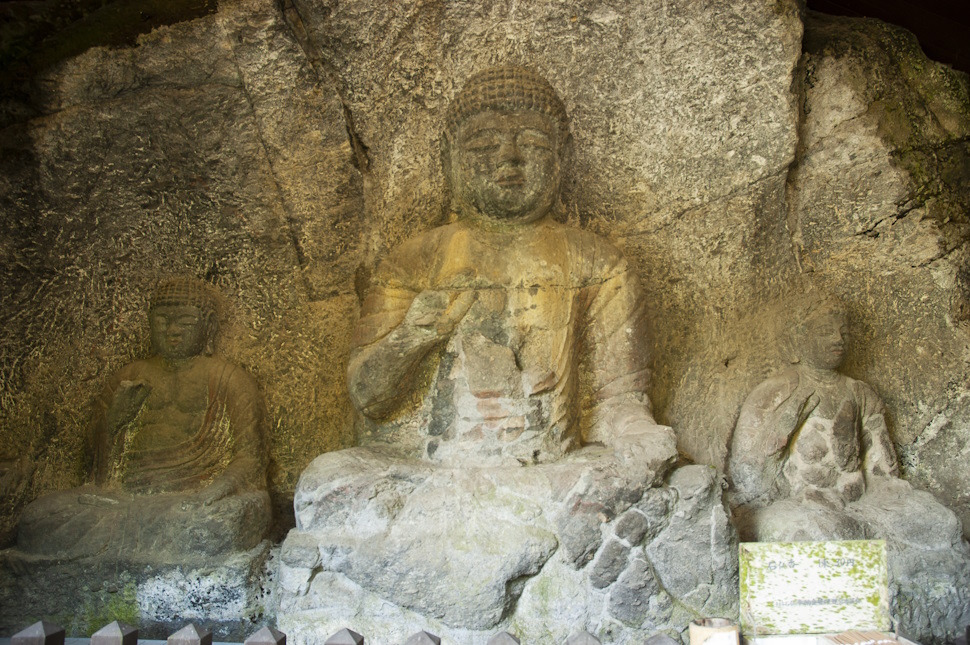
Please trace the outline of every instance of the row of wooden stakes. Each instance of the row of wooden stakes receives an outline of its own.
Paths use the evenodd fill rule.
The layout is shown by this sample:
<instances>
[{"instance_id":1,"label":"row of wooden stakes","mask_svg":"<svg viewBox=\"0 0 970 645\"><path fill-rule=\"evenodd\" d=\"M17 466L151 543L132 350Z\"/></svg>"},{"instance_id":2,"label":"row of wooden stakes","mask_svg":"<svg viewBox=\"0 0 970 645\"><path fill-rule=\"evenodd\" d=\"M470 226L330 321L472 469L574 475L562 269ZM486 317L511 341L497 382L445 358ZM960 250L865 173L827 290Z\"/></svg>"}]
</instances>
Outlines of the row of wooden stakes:
<instances>
[{"instance_id":1,"label":"row of wooden stakes","mask_svg":"<svg viewBox=\"0 0 970 645\"><path fill-rule=\"evenodd\" d=\"M11 645L65 645L66 632L64 628L46 621L40 621L11 636ZM90 645L138 645L138 629L115 621L97 631L91 636ZM167 637L167 645L212 645L213 639L211 631L191 623ZM265 625L246 639L243 645L286 645L286 634ZM365 637L347 628L339 631L325 641L325 645L365 645ZM441 638L424 630L409 637L402 645L441 645ZM571 636L565 641L564 645L600 645L601 640L583 630ZM506 632L500 632L490 638L487 645L520 645L520 639Z\"/></svg>"}]
</instances>

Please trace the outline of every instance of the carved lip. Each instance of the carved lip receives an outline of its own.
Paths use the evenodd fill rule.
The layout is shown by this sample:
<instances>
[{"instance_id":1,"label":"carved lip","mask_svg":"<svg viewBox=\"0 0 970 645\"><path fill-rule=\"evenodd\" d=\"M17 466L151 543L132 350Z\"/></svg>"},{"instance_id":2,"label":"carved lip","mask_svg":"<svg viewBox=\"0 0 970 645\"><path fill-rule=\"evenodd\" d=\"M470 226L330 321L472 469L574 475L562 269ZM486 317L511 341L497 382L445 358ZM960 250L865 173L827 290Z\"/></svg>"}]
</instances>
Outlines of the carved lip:
<instances>
[{"instance_id":1,"label":"carved lip","mask_svg":"<svg viewBox=\"0 0 970 645\"><path fill-rule=\"evenodd\" d=\"M502 187L519 187L525 185L525 177L520 173L515 172L511 173L505 173L496 177L495 182L498 185Z\"/></svg>"}]
</instances>

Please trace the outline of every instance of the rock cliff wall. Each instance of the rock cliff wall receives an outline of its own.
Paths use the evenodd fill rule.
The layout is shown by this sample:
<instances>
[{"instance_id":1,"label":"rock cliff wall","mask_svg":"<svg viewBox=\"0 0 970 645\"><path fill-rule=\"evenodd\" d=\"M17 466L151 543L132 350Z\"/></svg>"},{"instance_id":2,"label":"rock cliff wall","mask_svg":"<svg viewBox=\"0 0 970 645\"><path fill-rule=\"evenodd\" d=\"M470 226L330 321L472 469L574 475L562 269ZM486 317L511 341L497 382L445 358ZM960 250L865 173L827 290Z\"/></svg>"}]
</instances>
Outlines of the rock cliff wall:
<instances>
[{"instance_id":1,"label":"rock cliff wall","mask_svg":"<svg viewBox=\"0 0 970 645\"><path fill-rule=\"evenodd\" d=\"M926 59L908 34L880 23L806 15L795 2L529 2L376 3L362 0L239 0L205 17L154 30L131 47L94 48L46 70L30 84L31 116L0 129L0 207L6 227L0 243L0 420L5 438L2 533L8 538L22 504L44 491L72 486L84 478L79 456L90 403L111 371L147 351L146 302L158 278L186 273L217 283L228 303L219 349L258 378L273 418L273 489L284 513L299 473L316 454L353 444L352 412L344 390L346 355L361 292L380 257L400 241L449 217L438 151L443 110L468 74L503 62L532 65L549 78L571 111L575 153L564 196L571 223L598 231L622 247L639 271L652 312L655 380L652 393L659 417L676 428L685 457L721 466L737 410L749 388L782 363L774 338L786 295L816 284L844 298L854 318L848 373L873 385L888 402L894 439L912 482L935 493L970 525L970 478L964 469L970 436L967 231L970 111L967 77Z\"/></svg>"}]
</instances>

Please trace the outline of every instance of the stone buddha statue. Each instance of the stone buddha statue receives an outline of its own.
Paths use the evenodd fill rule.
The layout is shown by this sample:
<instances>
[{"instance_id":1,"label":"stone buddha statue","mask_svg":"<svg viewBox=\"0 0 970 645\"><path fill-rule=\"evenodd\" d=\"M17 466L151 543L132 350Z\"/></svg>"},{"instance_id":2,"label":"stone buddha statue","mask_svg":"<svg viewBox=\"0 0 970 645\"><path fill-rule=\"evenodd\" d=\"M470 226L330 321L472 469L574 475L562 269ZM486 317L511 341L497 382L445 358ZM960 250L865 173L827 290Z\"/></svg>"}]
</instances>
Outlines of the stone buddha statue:
<instances>
[{"instance_id":1,"label":"stone buddha statue","mask_svg":"<svg viewBox=\"0 0 970 645\"><path fill-rule=\"evenodd\" d=\"M795 365L757 385L744 402L731 441L728 468L733 485L730 495L740 538L744 541L802 541L886 539L894 612L903 629L913 629L936 612L967 606L946 595L926 595L926 588L966 589L970 579L970 549L962 539L962 527L957 517L927 492L917 490L900 477L899 465L888 429L884 402L871 386L838 372L846 354L846 311L840 302L815 292L799 299L791 309L794 322L787 340Z\"/></svg>"},{"instance_id":2,"label":"stone buddha statue","mask_svg":"<svg viewBox=\"0 0 970 645\"><path fill-rule=\"evenodd\" d=\"M93 461L92 482L80 488L45 495L28 505L20 521L17 548L23 552L60 558L106 556L139 561L174 562L250 549L261 541L272 518L266 486L266 422L263 400L253 378L243 370L213 354L218 319L216 295L210 286L190 279L177 279L160 284L151 302L149 313L153 356L127 365L111 377L97 402L90 439Z\"/></svg>"},{"instance_id":3,"label":"stone buddha statue","mask_svg":"<svg viewBox=\"0 0 970 645\"><path fill-rule=\"evenodd\" d=\"M741 508L739 529L742 539L779 541L876 538L899 530L892 512L880 507L885 501L911 498L924 513L937 514L931 542L959 540L960 530L956 517L936 502L930 494L917 491L899 477L899 466L888 430L883 401L869 385L838 372L845 357L846 314L840 302L815 294L802 299L788 343L798 364L758 385L745 400L732 438L728 470L733 482L733 503Z\"/></svg>"},{"instance_id":4,"label":"stone buddha statue","mask_svg":"<svg viewBox=\"0 0 970 645\"><path fill-rule=\"evenodd\" d=\"M604 238L558 223L559 189L571 142L564 106L548 82L527 70L498 67L471 79L448 110L443 159L454 199L455 222L418 235L395 250L381 264L364 301L349 369L349 390L355 406L372 421L366 440L390 442L414 456L449 465L525 465L555 461L586 444L601 443L614 448L617 456L652 478L661 478L675 453L672 430L655 423L646 391L650 378L644 308L636 278L619 251Z\"/></svg>"},{"instance_id":5,"label":"stone buddha statue","mask_svg":"<svg viewBox=\"0 0 970 645\"><path fill-rule=\"evenodd\" d=\"M614 611L635 623L672 621L673 604L646 605L637 598L644 585L657 585L670 562L649 566L642 546L667 526L677 494L661 487L677 456L673 430L654 421L647 390L650 379L644 307L636 277L619 251L603 237L561 224L560 186L572 147L566 111L554 88L536 72L518 67L491 68L469 79L447 111L443 147L444 168L452 196L453 221L416 236L390 252L380 265L363 300L348 369L349 396L361 415L360 446L319 456L302 475L295 494L296 525L282 547L280 625L321 634L354 614L378 638L389 638L410 623L440 630L487 630L515 622L517 633L527 635L530 620L546 639L555 627L538 624L561 611L589 615L613 597ZM693 593L716 605L723 587L709 570L698 576L682 567L667 591L673 595ZM720 487L703 467L677 479L699 504L720 505ZM711 566L711 508L698 523L703 566ZM542 608L524 609L548 588Z\"/></svg>"},{"instance_id":6,"label":"stone buddha statue","mask_svg":"<svg viewBox=\"0 0 970 645\"><path fill-rule=\"evenodd\" d=\"M812 299L791 333L789 343L797 356L797 366L763 382L745 400L732 440L729 469L734 485L734 500L737 504L763 506L781 500L799 499L810 505L818 505L816 514L797 514L799 522L815 516L819 525L798 527L783 520L776 528L806 539L829 539L863 537L862 527L843 511L846 504L858 501L877 480L898 477L898 463L888 432L883 401L869 385L839 373L845 354L845 314L838 302L820 297ZM780 534L768 536L767 516L772 513L765 510L753 537L764 535L764 539L780 538Z\"/></svg>"}]
</instances>

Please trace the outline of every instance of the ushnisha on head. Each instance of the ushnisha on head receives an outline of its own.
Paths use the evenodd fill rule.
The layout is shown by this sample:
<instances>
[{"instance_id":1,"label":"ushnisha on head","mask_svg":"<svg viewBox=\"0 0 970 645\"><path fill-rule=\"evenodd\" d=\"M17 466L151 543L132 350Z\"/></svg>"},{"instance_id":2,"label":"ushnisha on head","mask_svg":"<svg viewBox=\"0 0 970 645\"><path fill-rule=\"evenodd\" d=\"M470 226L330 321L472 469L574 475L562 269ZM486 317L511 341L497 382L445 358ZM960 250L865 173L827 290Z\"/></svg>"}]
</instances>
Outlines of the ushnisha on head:
<instances>
[{"instance_id":1,"label":"ushnisha on head","mask_svg":"<svg viewBox=\"0 0 970 645\"><path fill-rule=\"evenodd\" d=\"M449 106L446 118L447 134L453 138L466 119L483 111L490 110L507 113L522 110L528 110L544 114L555 122L564 143L569 137L569 123L565 106L555 90L547 80L531 69L513 66L504 66L486 69L470 77Z\"/></svg>"},{"instance_id":2,"label":"ushnisha on head","mask_svg":"<svg viewBox=\"0 0 970 645\"><path fill-rule=\"evenodd\" d=\"M166 359L185 359L202 354L213 355L218 322L218 301L213 287L201 281L188 278L177 278L161 283L157 288L149 307L152 349L158 355Z\"/></svg>"},{"instance_id":3,"label":"ushnisha on head","mask_svg":"<svg viewBox=\"0 0 970 645\"><path fill-rule=\"evenodd\" d=\"M451 104L447 112L443 156L445 168L455 199L455 207L459 215L477 217L497 222L529 222L542 218L557 205L560 184L570 145L568 121L564 104L550 84L535 71L518 67L498 67L483 71L470 78Z\"/></svg>"},{"instance_id":4,"label":"ushnisha on head","mask_svg":"<svg viewBox=\"0 0 970 645\"><path fill-rule=\"evenodd\" d=\"M797 362L819 370L837 370L844 363L846 348L847 314L844 304L838 299L823 293L813 293L805 297L794 309L796 319L791 331L791 342Z\"/></svg>"}]
</instances>

